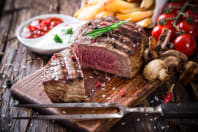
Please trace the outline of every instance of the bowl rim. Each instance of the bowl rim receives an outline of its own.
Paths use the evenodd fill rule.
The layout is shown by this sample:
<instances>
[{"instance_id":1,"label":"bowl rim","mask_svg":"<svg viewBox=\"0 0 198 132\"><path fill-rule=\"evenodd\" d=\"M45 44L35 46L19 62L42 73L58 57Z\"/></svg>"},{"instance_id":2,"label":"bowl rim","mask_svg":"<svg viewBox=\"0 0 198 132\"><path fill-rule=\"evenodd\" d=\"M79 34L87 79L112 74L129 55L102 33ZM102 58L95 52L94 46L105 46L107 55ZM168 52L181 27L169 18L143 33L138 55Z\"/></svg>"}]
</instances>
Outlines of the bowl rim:
<instances>
[{"instance_id":1,"label":"bowl rim","mask_svg":"<svg viewBox=\"0 0 198 132\"><path fill-rule=\"evenodd\" d=\"M42 54L44 51L45 53L49 51L50 52L55 51L53 52L59 51L69 46L67 46L67 45L59 47L58 46L53 48L45 47L38 47L27 42L28 41L38 41L43 39L50 31L46 34L38 38L30 39L23 38L20 33L21 33L21 30L31 22L33 21L33 20L46 18L51 17L56 17L61 18L64 22L65 23L70 24L83 22L82 20L79 20L71 16L66 15L62 14L41 14L43 15L36 16L29 19L28 19L19 25L16 31L16 36L19 41L25 46L31 50L38 53Z\"/></svg>"}]
</instances>

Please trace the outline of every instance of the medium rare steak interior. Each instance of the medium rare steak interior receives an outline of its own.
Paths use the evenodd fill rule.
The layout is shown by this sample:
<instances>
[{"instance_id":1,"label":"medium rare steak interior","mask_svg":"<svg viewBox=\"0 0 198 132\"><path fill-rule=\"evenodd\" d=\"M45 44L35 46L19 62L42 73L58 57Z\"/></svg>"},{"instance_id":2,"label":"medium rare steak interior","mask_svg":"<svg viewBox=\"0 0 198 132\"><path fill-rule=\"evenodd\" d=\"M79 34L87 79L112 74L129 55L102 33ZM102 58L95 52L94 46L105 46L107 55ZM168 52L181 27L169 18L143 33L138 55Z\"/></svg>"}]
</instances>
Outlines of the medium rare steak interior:
<instances>
[{"instance_id":1,"label":"medium rare steak interior","mask_svg":"<svg viewBox=\"0 0 198 132\"><path fill-rule=\"evenodd\" d=\"M85 100L85 92L83 74L81 68L79 64L79 60L75 53L69 48L68 48L63 51L54 55L45 67L43 80L44 88L46 92L50 99L54 102L81 102Z\"/></svg>"},{"instance_id":2,"label":"medium rare steak interior","mask_svg":"<svg viewBox=\"0 0 198 132\"><path fill-rule=\"evenodd\" d=\"M112 31L96 38L92 39L87 35L85 33L101 28L116 22L119 22L120 20L112 16L108 16L93 20L83 25L80 29L75 41L72 45L73 49L79 58L82 68L90 68L99 70L117 75L123 77L130 78L134 77L141 67L142 63L142 58L144 47L144 45L147 41L146 33L141 27L131 22L128 22L124 24Z\"/></svg>"}]
</instances>

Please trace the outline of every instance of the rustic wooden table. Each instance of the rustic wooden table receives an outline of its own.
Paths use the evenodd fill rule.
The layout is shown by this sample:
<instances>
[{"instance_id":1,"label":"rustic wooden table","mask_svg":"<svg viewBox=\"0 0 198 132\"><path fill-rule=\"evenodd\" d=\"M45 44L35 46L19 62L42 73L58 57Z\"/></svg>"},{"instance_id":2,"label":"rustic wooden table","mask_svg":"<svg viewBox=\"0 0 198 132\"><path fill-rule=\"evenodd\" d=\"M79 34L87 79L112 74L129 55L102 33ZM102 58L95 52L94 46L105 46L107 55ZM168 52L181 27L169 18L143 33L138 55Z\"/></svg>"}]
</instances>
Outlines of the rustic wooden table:
<instances>
[{"instance_id":1,"label":"rustic wooden table","mask_svg":"<svg viewBox=\"0 0 198 132\"><path fill-rule=\"evenodd\" d=\"M29 18L38 15L50 13L58 13L70 15L73 15L76 10L80 8L81 2L80 0L1 0L0 3L0 118L0 131L29 132L33 132L50 131L54 132L69 131L74 131L69 128L66 128L52 121L34 120L14 120L6 119L9 115L22 116L26 116L38 114L38 113L29 109L15 108L11 106L19 102L12 98L9 88L10 88L12 84L39 69L45 65L49 58L49 57L33 53L28 49L21 44L16 38L15 33L17 27L23 22ZM174 119L170 120L168 119L164 119L158 116L150 114L151 115L143 114L129 114L122 119L114 126L109 130L112 131L138 132L147 131L189 131L197 131L198 127L198 121L196 120L185 119L185 120ZM174 95L173 102L181 102L198 101L198 96L197 92L198 90L196 82L191 83L191 85L184 87L175 81L178 79L173 79L162 86L156 91L151 94L140 106L155 106L161 103L162 99L161 95L166 93L172 82L177 84L174 90Z\"/></svg>"}]
</instances>

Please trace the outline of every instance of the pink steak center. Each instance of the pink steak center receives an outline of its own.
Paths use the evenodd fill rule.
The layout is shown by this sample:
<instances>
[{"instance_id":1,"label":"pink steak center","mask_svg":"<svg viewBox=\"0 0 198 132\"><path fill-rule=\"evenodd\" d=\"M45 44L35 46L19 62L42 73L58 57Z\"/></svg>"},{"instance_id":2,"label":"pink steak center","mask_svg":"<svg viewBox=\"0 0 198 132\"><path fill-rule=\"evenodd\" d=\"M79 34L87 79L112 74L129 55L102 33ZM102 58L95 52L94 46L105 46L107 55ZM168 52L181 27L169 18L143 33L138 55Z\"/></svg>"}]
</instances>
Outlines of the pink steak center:
<instances>
[{"instance_id":1,"label":"pink steak center","mask_svg":"<svg viewBox=\"0 0 198 132\"><path fill-rule=\"evenodd\" d=\"M77 47L79 48L75 48L77 55L80 59L81 66L85 68L88 67L96 69L101 70L112 73L120 73L120 66L121 64L116 54L111 52L112 51L108 51L108 49L101 48L97 47L79 46Z\"/></svg>"}]
</instances>

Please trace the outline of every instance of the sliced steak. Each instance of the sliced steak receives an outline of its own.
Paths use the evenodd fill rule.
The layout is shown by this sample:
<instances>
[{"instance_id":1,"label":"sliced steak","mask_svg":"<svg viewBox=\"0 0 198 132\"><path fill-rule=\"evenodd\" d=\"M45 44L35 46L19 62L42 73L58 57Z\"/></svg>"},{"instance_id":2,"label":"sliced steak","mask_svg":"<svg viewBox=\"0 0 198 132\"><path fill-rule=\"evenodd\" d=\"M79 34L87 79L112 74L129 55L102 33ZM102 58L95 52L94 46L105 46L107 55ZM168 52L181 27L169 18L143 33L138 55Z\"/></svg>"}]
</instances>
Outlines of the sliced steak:
<instances>
[{"instance_id":1,"label":"sliced steak","mask_svg":"<svg viewBox=\"0 0 198 132\"><path fill-rule=\"evenodd\" d=\"M83 74L81 68L79 64L79 60L75 53L69 48L68 48L63 51L54 55L45 67L43 80L44 88L46 92L50 99L54 102L80 102L85 100L85 92Z\"/></svg>"},{"instance_id":2,"label":"sliced steak","mask_svg":"<svg viewBox=\"0 0 198 132\"><path fill-rule=\"evenodd\" d=\"M78 35L75 40L75 41L72 45L72 47L76 53L80 60L80 65L81 63L82 68L91 68L99 70L117 75L122 77L131 78L136 75L136 73L140 70L142 63L142 58L144 47L144 45L147 41L146 32L139 26L131 22L128 22L116 29L111 32L103 34L103 35L92 40L84 33L107 26L107 24L111 25L113 23L121 21L113 16L109 16L93 20L83 25L80 29Z\"/></svg>"}]
</instances>

